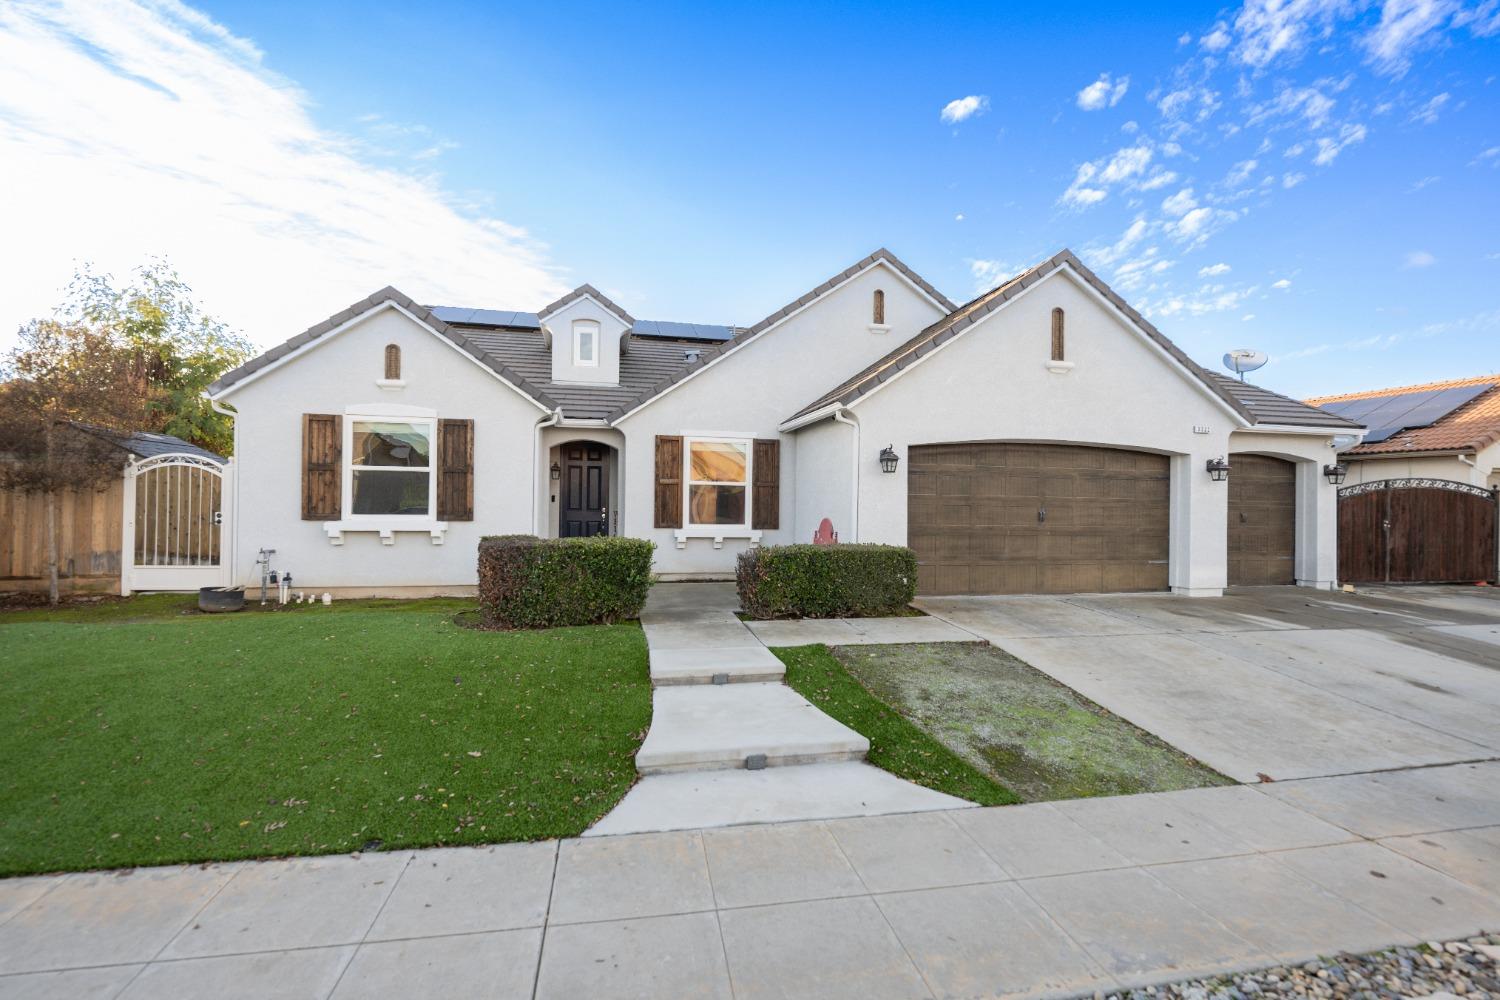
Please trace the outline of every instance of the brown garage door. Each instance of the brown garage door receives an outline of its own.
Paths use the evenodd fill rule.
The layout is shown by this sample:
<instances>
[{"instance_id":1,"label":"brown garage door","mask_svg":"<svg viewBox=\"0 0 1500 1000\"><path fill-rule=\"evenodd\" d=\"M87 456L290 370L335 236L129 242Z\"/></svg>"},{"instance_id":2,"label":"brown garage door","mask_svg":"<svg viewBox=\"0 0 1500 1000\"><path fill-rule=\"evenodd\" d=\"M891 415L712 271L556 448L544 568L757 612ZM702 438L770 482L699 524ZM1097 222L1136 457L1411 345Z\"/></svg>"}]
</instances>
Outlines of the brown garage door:
<instances>
[{"instance_id":1,"label":"brown garage door","mask_svg":"<svg viewBox=\"0 0 1500 1000\"><path fill-rule=\"evenodd\" d=\"M1228 480L1228 581L1230 585L1278 585L1295 583L1294 551L1295 545L1295 465L1291 462L1266 456L1235 454L1230 457L1231 469Z\"/></svg>"},{"instance_id":2,"label":"brown garage door","mask_svg":"<svg viewBox=\"0 0 1500 1000\"><path fill-rule=\"evenodd\" d=\"M1115 449L1076 446L993 443L916 446L910 449L908 535L919 562L919 591L926 594L1068 593L1163 590L1168 587L1169 505L1169 462L1166 456Z\"/></svg>"}]
</instances>

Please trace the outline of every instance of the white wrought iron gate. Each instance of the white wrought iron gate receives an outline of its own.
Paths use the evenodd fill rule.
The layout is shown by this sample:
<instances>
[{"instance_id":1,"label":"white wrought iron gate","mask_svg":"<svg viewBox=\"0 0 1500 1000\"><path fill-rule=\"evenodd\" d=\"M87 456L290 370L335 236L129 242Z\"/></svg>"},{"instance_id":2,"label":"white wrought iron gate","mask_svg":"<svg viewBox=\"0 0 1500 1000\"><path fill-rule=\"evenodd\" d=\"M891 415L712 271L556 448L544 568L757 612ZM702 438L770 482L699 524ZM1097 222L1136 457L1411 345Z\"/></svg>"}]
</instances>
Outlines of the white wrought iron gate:
<instances>
[{"instance_id":1,"label":"white wrought iron gate","mask_svg":"<svg viewBox=\"0 0 1500 1000\"><path fill-rule=\"evenodd\" d=\"M232 557L227 548L231 532L232 467L201 455L172 452L137 461L127 467L124 479L121 594L128 595L134 591L194 591L202 587L229 585Z\"/></svg>"}]
</instances>

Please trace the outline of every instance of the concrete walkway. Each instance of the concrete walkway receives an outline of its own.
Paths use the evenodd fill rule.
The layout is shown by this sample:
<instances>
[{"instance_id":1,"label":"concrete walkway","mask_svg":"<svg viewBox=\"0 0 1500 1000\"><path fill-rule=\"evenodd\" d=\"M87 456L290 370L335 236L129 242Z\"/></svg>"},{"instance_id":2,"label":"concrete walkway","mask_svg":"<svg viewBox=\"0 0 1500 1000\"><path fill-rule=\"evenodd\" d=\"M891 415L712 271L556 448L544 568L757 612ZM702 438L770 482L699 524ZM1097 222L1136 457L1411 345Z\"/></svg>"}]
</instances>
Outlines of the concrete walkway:
<instances>
[{"instance_id":1,"label":"concrete walkway","mask_svg":"<svg viewBox=\"0 0 1500 1000\"><path fill-rule=\"evenodd\" d=\"M1500 763L1485 763L1107 799L538 843L0 880L0 998L265 998L584 997L887 998L1091 992L1500 929Z\"/></svg>"},{"instance_id":2,"label":"concrete walkway","mask_svg":"<svg viewBox=\"0 0 1500 1000\"><path fill-rule=\"evenodd\" d=\"M833 719L783 683L784 665L735 614L739 601L733 584L657 584L640 616L648 643L653 691L653 722L635 761L642 778L616 809L587 832L591 836L688 829L735 824L901 813L969 807L965 801L906 782L863 762L870 745L865 737ZM961 629L933 620L938 628L963 635Z\"/></svg>"}]
</instances>

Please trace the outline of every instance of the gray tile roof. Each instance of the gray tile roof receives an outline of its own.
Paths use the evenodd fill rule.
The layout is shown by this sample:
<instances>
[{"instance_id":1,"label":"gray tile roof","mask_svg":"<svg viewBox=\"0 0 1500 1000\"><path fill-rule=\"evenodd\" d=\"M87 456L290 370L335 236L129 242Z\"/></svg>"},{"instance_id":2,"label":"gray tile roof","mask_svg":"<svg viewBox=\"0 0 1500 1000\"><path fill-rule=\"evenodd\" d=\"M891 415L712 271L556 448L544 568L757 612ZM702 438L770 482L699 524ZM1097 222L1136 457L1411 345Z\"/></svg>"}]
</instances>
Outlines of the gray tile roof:
<instances>
[{"instance_id":1,"label":"gray tile roof","mask_svg":"<svg viewBox=\"0 0 1500 1000\"><path fill-rule=\"evenodd\" d=\"M225 458L178 437L160 433L139 431L126 434L78 422L70 422L70 426L80 431L103 439L141 458L149 458L164 454L183 453L222 462Z\"/></svg>"},{"instance_id":2,"label":"gray tile roof","mask_svg":"<svg viewBox=\"0 0 1500 1000\"><path fill-rule=\"evenodd\" d=\"M766 317L750 327L737 330L731 339L703 353L698 360L686 365L612 410L607 418L613 421L664 392L696 371L712 364L768 328L878 261L883 261L893 267L931 296L944 308L951 310L957 308L950 300L887 249L881 247L872 253Z\"/></svg>"},{"instance_id":3,"label":"gray tile roof","mask_svg":"<svg viewBox=\"0 0 1500 1000\"><path fill-rule=\"evenodd\" d=\"M1224 381L1240 387L1240 382L1215 375L1199 366L1081 262L1071 251L1066 249L959 307L863 370L839 384L791 416L793 420L837 403L848 405L916 363L1061 267L1068 266L1250 424L1261 422L1286 423L1293 410L1270 407L1269 399L1273 398L1304 411L1299 422L1311 426L1349 427L1348 422L1252 385L1259 410L1280 415L1279 419L1259 418L1244 398L1253 395L1245 391L1231 392Z\"/></svg>"},{"instance_id":4,"label":"gray tile roof","mask_svg":"<svg viewBox=\"0 0 1500 1000\"><path fill-rule=\"evenodd\" d=\"M1355 431L1364 427L1359 423L1247 382L1214 372L1205 372L1218 390L1235 398L1250 412L1256 423L1296 426L1311 426Z\"/></svg>"},{"instance_id":5,"label":"gray tile roof","mask_svg":"<svg viewBox=\"0 0 1500 1000\"><path fill-rule=\"evenodd\" d=\"M575 301L586 296L590 296L619 318L628 328L634 326L636 321L628 312L614 303L591 285L584 283L542 309L537 313L538 319L543 322L550 316Z\"/></svg>"},{"instance_id":6,"label":"gray tile roof","mask_svg":"<svg viewBox=\"0 0 1500 1000\"><path fill-rule=\"evenodd\" d=\"M560 406L569 419L605 419L618 407L690 364L689 353L706 351L709 347L700 341L678 341L650 338L633 338L628 351L621 355L619 385L586 386L554 383L551 379L551 353L540 334L523 330L467 329L463 332L474 344L537 387Z\"/></svg>"},{"instance_id":7,"label":"gray tile roof","mask_svg":"<svg viewBox=\"0 0 1500 1000\"><path fill-rule=\"evenodd\" d=\"M415 302L394 288L389 286L319 323L222 376L207 388L211 396L222 392L240 381L342 325L387 302L392 302L404 308L510 384L549 410L558 408L556 402L538 387L507 367L502 361L475 345L464 332L439 318L426 307Z\"/></svg>"}]
</instances>

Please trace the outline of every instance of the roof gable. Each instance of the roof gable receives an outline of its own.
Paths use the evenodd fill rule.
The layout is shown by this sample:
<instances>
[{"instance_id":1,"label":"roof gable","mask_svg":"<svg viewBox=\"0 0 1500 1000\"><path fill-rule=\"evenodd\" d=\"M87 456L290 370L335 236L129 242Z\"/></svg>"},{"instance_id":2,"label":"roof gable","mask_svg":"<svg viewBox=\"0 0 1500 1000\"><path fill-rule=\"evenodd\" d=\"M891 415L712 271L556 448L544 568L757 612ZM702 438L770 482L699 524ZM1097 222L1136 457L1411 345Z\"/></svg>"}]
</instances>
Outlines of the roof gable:
<instances>
[{"instance_id":1,"label":"roof gable","mask_svg":"<svg viewBox=\"0 0 1500 1000\"><path fill-rule=\"evenodd\" d=\"M556 403L536 386L484 350L461 331L439 319L429 310L392 287L388 286L339 312L222 376L207 388L210 398L221 398L234 388L241 386L308 349L322 338L341 332L377 310L394 307L399 309L545 410L556 410Z\"/></svg>"},{"instance_id":2,"label":"roof gable","mask_svg":"<svg viewBox=\"0 0 1500 1000\"><path fill-rule=\"evenodd\" d=\"M1204 370L1081 262L1070 250L1064 250L956 309L880 359L809 403L786 421L789 425L831 407L851 405L909 369L945 344L996 313L1026 291L1065 268L1106 301L1208 393L1249 425L1265 422L1287 424L1287 420L1264 420L1244 397L1253 395L1246 391L1231 391L1223 382L1241 385L1233 380L1223 379ZM1262 412L1269 413L1265 406L1271 398L1303 410L1306 425L1352 428L1359 426L1257 387L1250 387Z\"/></svg>"},{"instance_id":3,"label":"roof gable","mask_svg":"<svg viewBox=\"0 0 1500 1000\"><path fill-rule=\"evenodd\" d=\"M667 378L614 409L607 419L613 423L631 414L703 370L719 362L746 344L878 263L885 263L941 308L951 311L957 307L950 300L887 249L881 247L872 253L761 320L750 327L736 330L732 338L702 353L692 362L684 366Z\"/></svg>"},{"instance_id":4,"label":"roof gable","mask_svg":"<svg viewBox=\"0 0 1500 1000\"><path fill-rule=\"evenodd\" d=\"M591 298L601 307L613 315L629 330L636 322L631 315L589 284L584 284L579 286L539 311L537 315L539 322L545 323L547 319L583 298Z\"/></svg>"}]
</instances>

